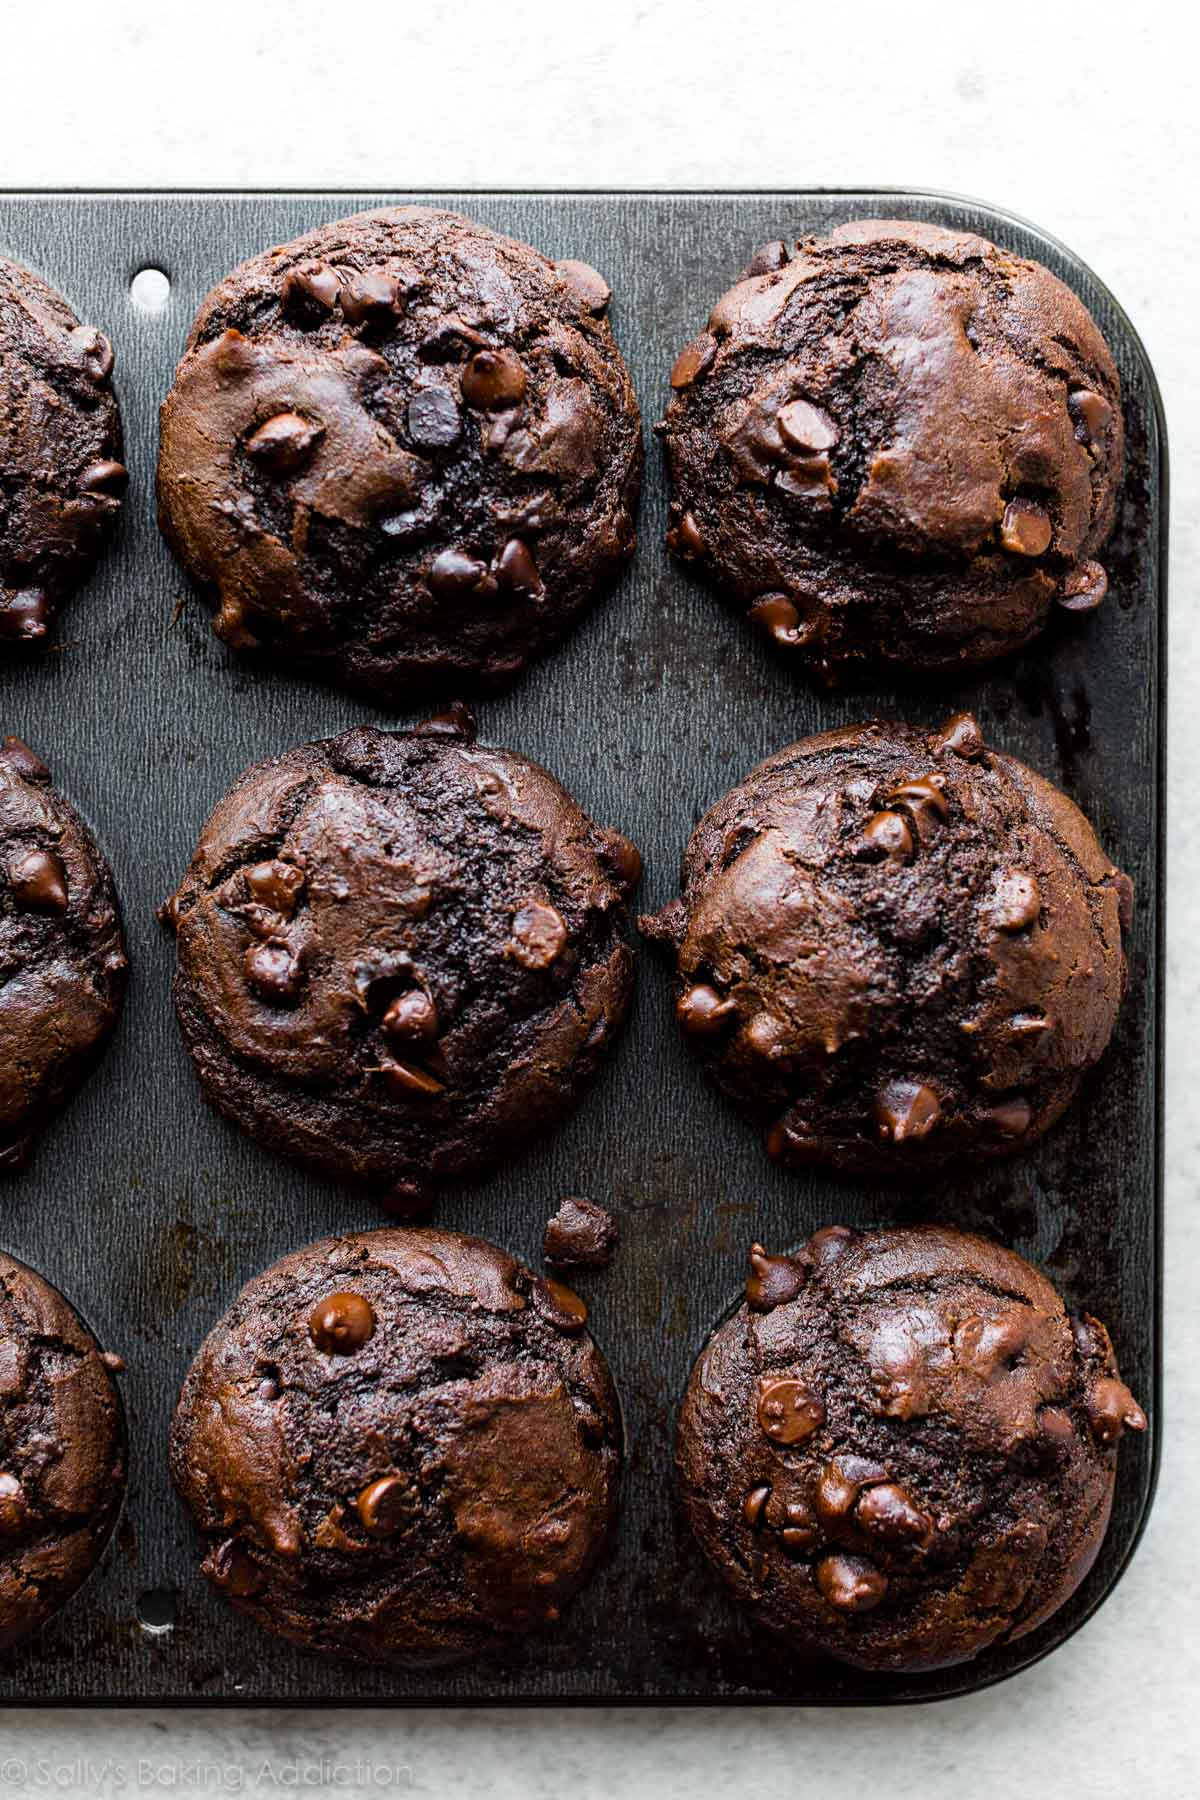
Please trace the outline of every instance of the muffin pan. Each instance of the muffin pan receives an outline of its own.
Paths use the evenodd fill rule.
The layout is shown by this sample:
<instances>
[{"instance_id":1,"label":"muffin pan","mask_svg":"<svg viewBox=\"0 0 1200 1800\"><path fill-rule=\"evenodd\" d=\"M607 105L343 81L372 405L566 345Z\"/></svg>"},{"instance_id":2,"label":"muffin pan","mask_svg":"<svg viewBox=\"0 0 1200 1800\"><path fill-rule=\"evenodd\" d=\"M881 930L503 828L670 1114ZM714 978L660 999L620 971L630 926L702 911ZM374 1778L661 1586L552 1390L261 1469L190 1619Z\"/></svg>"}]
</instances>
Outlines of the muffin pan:
<instances>
[{"instance_id":1,"label":"muffin pan","mask_svg":"<svg viewBox=\"0 0 1200 1800\"><path fill-rule=\"evenodd\" d=\"M517 1703L564 1701L887 1703L971 1692L1029 1664L1066 1639L1106 1597L1132 1554L1152 1499L1159 1435L1166 444L1154 372L1121 309L1088 269L1052 239L1001 212L934 194L0 194L0 252L43 274L114 341L131 485L115 546L64 616L53 651L0 661L0 722L43 755L109 853L125 913L134 977L125 1019L99 1072L1 1191L0 1245L58 1285L129 1368L121 1379L131 1436L130 1498L115 1546L87 1588L46 1630L0 1662L4 1703ZM586 258L613 283L612 321L649 425L662 413L671 361L760 241L826 231L847 217L890 216L946 221L1043 261L1078 291L1112 345L1125 393L1128 468L1103 607L1085 619L1062 617L1018 657L966 678L820 690L798 677L667 557L662 461L650 442L638 556L616 592L505 697L480 703L480 736L543 761L593 815L631 835L646 857L638 908L651 911L676 892L679 856L697 816L764 756L803 735L882 713L929 725L962 708L975 711L987 740L1035 766L1077 800L1136 887L1129 992L1111 1049L1061 1123L1026 1156L909 1190L774 1168L753 1131L709 1091L678 1038L666 973L642 947L633 1022L591 1095L567 1125L506 1174L443 1199L435 1222L485 1235L538 1268L544 1224L566 1192L587 1194L618 1214L623 1242L611 1270L578 1278L624 1403L629 1454L615 1550L553 1632L479 1665L406 1674L336 1664L270 1639L228 1610L199 1574L199 1546L166 1474L167 1423L191 1354L246 1280L272 1260L327 1233L387 1222L371 1197L299 1172L263 1152L203 1105L168 1002L174 945L155 921L213 804L249 762L362 720L400 726L414 721L313 683L235 664L159 538L152 513L157 411L200 298L239 259L325 220L380 203L432 198L559 256ZM717 1587L676 1515L671 1454L675 1411L697 1349L740 1289L751 1238L783 1250L821 1226L927 1218L999 1236L1110 1325L1122 1373L1152 1416L1152 1433L1123 1442L1112 1525L1095 1569L1071 1602L1031 1637L939 1674L883 1677L790 1656L755 1634Z\"/></svg>"}]
</instances>

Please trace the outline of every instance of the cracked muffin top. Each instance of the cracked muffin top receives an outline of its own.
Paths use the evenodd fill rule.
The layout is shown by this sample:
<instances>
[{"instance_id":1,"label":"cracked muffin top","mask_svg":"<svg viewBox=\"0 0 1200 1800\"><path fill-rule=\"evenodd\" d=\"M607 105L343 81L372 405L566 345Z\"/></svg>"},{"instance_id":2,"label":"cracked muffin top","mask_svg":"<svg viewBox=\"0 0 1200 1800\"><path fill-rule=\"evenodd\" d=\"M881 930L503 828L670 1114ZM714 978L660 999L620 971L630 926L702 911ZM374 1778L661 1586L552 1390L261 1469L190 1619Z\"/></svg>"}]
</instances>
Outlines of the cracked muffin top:
<instances>
[{"instance_id":1,"label":"cracked muffin top","mask_svg":"<svg viewBox=\"0 0 1200 1800\"><path fill-rule=\"evenodd\" d=\"M0 740L0 1171L19 1167L28 1156L34 1135L57 1113L89 1073L120 1018L126 992L128 965L118 906L108 865L83 820L51 784L51 773L31 749L14 736Z\"/></svg>"},{"instance_id":2,"label":"cracked muffin top","mask_svg":"<svg viewBox=\"0 0 1200 1800\"><path fill-rule=\"evenodd\" d=\"M1129 922L1133 886L1104 853L1089 823L1064 794L1013 758L987 748L974 718L960 713L935 732L879 721L813 736L774 755L715 805L695 829L683 860L682 897L639 925L676 960L679 1027L719 1087L765 1127L768 1153L787 1164L821 1163L858 1173L922 1173L966 1156L994 1157L1030 1146L1054 1123L1110 1040L1127 978L1121 927Z\"/></svg>"},{"instance_id":3,"label":"cracked muffin top","mask_svg":"<svg viewBox=\"0 0 1200 1800\"><path fill-rule=\"evenodd\" d=\"M524 1147L573 1108L625 1019L633 978L625 902L640 873L639 853L623 836L596 826L550 773L512 752L475 745L472 715L461 708L401 735L365 726L297 749L247 770L210 817L182 885L163 913L177 933L176 1010L197 1070L211 1101L269 1147L335 1177L391 1189L395 1204L416 1204L437 1183L485 1172Z\"/></svg>"},{"instance_id":4,"label":"cracked muffin top","mask_svg":"<svg viewBox=\"0 0 1200 1800\"><path fill-rule=\"evenodd\" d=\"M365 1660L422 1664L475 1655L555 1621L602 1554L615 1518L622 1447L618 1405L606 1364L585 1329L588 1308L570 1289L535 1276L501 1250L479 1239L443 1230L393 1228L325 1240L288 1256L251 1281L201 1347L184 1384L171 1435L171 1473L208 1545L204 1573L235 1606L266 1628L308 1648Z\"/></svg>"},{"instance_id":5,"label":"cracked muffin top","mask_svg":"<svg viewBox=\"0 0 1200 1800\"><path fill-rule=\"evenodd\" d=\"M0 1253L0 1649L15 1643L50 1618L75 1592L102 1556L121 1507L125 1486L125 1430L123 1410L110 1370L121 1367L120 1359L103 1353L61 1294L35 1272Z\"/></svg>"},{"instance_id":6,"label":"cracked muffin top","mask_svg":"<svg viewBox=\"0 0 1200 1800\"><path fill-rule=\"evenodd\" d=\"M47 636L59 606L87 577L117 517L128 478L122 457L121 421L111 385L114 357L109 340L93 327L81 325L64 299L33 273L0 257L0 646L38 643Z\"/></svg>"},{"instance_id":7,"label":"cracked muffin top","mask_svg":"<svg viewBox=\"0 0 1200 1800\"><path fill-rule=\"evenodd\" d=\"M948 1666L1033 1630L1064 1603L1091 1567L1107 1529L1121 1432L1146 1429L1145 1416L1119 1377L1105 1328L1089 1315L1070 1316L1046 1279L1009 1249L945 1228L929 1226L858 1233L838 1226L820 1231L793 1257L774 1257L754 1245L745 1303L714 1333L693 1369L678 1425L677 1460L685 1515L718 1574L756 1621L803 1649L819 1651L866 1669L917 1670Z\"/></svg>"},{"instance_id":8,"label":"cracked muffin top","mask_svg":"<svg viewBox=\"0 0 1200 1800\"><path fill-rule=\"evenodd\" d=\"M1052 604L1083 612L1100 604L1108 584L1099 556L1112 528L1124 463L1119 377L1105 340L1078 297L1047 270L971 234L910 221L863 220L839 226L828 238L765 245L674 364L663 432L671 484L669 547L766 633L780 651L832 679L848 669L892 666L937 673L983 663L1025 644L1042 628Z\"/></svg>"},{"instance_id":9,"label":"cracked muffin top","mask_svg":"<svg viewBox=\"0 0 1200 1800\"><path fill-rule=\"evenodd\" d=\"M161 528L188 571L216 599L215 631L231 646L326 675L390 701L433 683L453 691L501 686L544 650L612 583L633 552L642 460L640 416L627 372L606 320L610 289L596 271L572 259L553 263L529 247L447 211L402 206L331 223L241 264L204 300L162 412L158 489Z\"/></svg>"}]
</instances>

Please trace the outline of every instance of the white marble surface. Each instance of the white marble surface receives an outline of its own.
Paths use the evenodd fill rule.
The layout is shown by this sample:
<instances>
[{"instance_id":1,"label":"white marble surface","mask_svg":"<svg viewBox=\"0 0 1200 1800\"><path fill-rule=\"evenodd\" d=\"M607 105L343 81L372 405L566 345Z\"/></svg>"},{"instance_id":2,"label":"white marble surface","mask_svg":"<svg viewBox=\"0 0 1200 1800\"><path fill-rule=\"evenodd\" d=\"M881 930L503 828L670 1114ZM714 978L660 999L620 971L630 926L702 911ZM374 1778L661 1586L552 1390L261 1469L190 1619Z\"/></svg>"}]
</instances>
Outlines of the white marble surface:
<instances>
[{"instance_id":1,"label":"white marble surface","mask_svg":"<svg viewBox=\"0 0 1200 1800\"><path fill-rule=\"evenodd\" d=\"M613 0L585 11L560 0L408 7L400 0L333 8L306 0L215 0L187 9L163 0L25 2L0 27L0 181L9 186L184 185L928 185L980 196L1026 214L1071 244L1115 290L1143 335L1165 391L1174 470L1169 1013L1166 1450L1155 1513L1132 1569L1096 1618L1063 1650L1013 1682L959 1703L867 1713L672 1711L413 1714L0 1713L0 1794L379 1792L495 1796L733 1793L951 1795L1181 1796L1195 1792L1200 1732L1200 1637L1195 1626L1195 1522L1200 1506L1200 1316L1193 1293L1200 1266L1194 1164L1200 1128L1188 1070L1200 1047L1195 939L1200 918L1200 833L1192 814L1190 759L1199 746L1200 642L1194 611L1200 507L1194 476L1200 445L1200 263L1195 238L1200 172L1191 13L1161 0L1015 0L986 8L928 0L811 6L759 0Z\"/></svg>"}]
</instances>

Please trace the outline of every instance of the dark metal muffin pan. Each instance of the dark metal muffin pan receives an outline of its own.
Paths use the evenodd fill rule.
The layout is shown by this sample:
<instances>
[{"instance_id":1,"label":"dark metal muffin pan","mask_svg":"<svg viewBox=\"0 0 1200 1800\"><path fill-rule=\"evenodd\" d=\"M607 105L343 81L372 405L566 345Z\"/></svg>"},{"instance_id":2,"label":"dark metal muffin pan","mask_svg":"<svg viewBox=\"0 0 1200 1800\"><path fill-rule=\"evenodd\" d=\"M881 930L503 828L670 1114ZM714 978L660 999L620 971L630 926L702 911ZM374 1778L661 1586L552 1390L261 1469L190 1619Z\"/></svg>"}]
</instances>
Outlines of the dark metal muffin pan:
<instances>
[{"instance_id":1,"label":"dark metal muffin pan","mask_svg":"<svg viewBox=\"0 0 1200 1800\"><path fill-rule=\"evenodd\" d=\"M132 483L117 543L88 589L66 610L54 650L0 661L0 728L28 739L90 821L111 858L127 921L135 977L125 1020L100 1071L0 1194L0 1244L58 1284L109 1347L124 1354L133 1469L125 1521L103 1567L56 1622L0 1663L0 1702L642 1702L886 1703L967 1693L1024 1667L1063 1642L1105 1598L1130 1558L1152 1501L1159 1433L1166 447L1155 377L1124 313L1088 268L1039 230L989 207L926 193L671 194L0 194L0 252L38 270L114 340ZM507 696L480 707L481 735L544 761L598 820L628 832L645 852L644 909L674 893L680 853L696 817L756 761L802 735L883 712L934 725L951 710L974 709L989 741L1032 763L1077 800L1137 889L1129 994L1111 1050L1063 1122L1028 1155L925 1188L898 1189L781 1172L766 1160L755 1133L708 1090L677 1038L665 973L642 951L635 1017L598 1085L573 1120L508 1173L443 1201L437 1222L486 1235L536 1266L544 1223L564 1192L585 1192L618 1212L624 1242L612 1269L579 1281L623 1397L630 1450L616 1549L554 1631L495 1662L415 1674L360 1668L301 1653L261 1633L207 1590L190 1524L167 1481L165 1431L192 1352L247 1278L283 1253L331 1231L386 1222L370 1198L279 1163L203 1106L168 1002L173 950L153 914L179 878L208 809L249 762L359 721L412 722L310 682L242 669L223 650L156 533L152 493L157 411L199 299L239 259L329 218L410 197L459 208L554 255L583 257L612 280L614 330L631 367L648 428L664 407L671 360L761 240L817 232L853 216L908 216L975 230L1047 264L1079 292L1111 342L1124 384L1129 464L1103 608L1087 619L1063 617L1015 660L957 681L823 692L805 683L666 557L664 470L650 441L639 554L617 592ZM670 1463L674 1410L694 1354L741 1284L750 1239L786 1248L820 1225L929 1218L993 1234L1042 1265L1068 1296L1110 1324L1122 1371L1153 1416L1153 1433L1123 1442L1113 1523L1096 1568L1070 1603L1029 1638L937 1675L881 1677L787 1656L755 1633L718 1591L676 1520ZM145 266L170 276L165 310L139 310L129 286Z\"/></svg>"}]
</instances>

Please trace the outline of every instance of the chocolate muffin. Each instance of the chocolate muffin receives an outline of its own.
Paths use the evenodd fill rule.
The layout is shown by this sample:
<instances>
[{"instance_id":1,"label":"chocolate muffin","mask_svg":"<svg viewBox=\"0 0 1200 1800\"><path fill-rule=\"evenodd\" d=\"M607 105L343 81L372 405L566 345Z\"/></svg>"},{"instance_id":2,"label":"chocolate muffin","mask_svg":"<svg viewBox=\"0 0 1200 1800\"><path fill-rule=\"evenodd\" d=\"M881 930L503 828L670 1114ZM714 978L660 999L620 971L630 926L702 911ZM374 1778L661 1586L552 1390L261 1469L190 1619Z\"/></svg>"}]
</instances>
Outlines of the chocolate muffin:
<instances>
[{"instance_id":1,"label":"chocolate muffin","mask_svg":"<svg viewBox=\"0 0 1200 1800\"><path fill-rule=\"evenodd\" d=\"M864 220L842 225L827 238L765 245L674 365L663 431L672 489L668 546L755 622L785 654L831 678L848 669L890 665L935 673L981 664L1025 644L1041 630L1053 603L1077 612L1097 607L1107 588L1099 554L1112 528L1124 457L1120 383L1109 348L1079 298L1044 268L969 233L911 221Z\"/></svg>"},{"instance_id":2,"label":"chocolate muffin","mask_svg":"<svg viewBox=\"0 0 1200 1800\"><path fill-rule=\"evenodd\" d=\"M929 1226L860 1233L837 1227L820 1231L793 1257L770 1257L754 1246L745 1303L713 1334L693 1370L678 1423L677 1462L685 1515L716 1572L756 1621L800 1647L875 1671L943 1668L1032 1631L1062 1606L1090 1570L1107 1529L1121 1431L1146 1428L1146 1418L1118 1376L1106 1328L1088 1315L1070 1316L1046 1279L1012 1251L950 1229Z\"/></svg>"},{"instance_id":3,"label":"chocolate muffin","mask_svg":"<svg viewBox=\"0 0 1200 1800\"><path fill-rule=\"evenodd\" d=\"M62 1295L39 1275L0 1252L0 1648L8 1648L48 1620L73 1595L102 1557L123 1502L125 1483L125 1431L123 1410L110 1370L121 1366L119 1359L104 1354Z\"/></svg>"},{"instance_id":4,"label":"chocolate muffin","mask_svg":"<svg viewBox=\"0 0 1200 1800\"><path fill-rule=\"evenodd\" d=\"M128 967L117 901L108 865L79 814L52 787L50 773L34 752L14 736L0 740L0 1171L20 1166L29 1153L32 1137L64 1104L89 1073L119 1019L126 990Z\"/></svg>"},{"instance_id":5,"label":"chocolate muffin","mask_svg":"<svg viewBox=\"0 0 1200 1800\"><path fill-rule=\"evenodd\" d=\"M265 1144L318 1171L394 1190L396 1204L416 1204L432 1184L489 1171L573 1108L624 1020L633 982L624 903L641 870L637 850L618 834L597 828L551 774L513 752L476 747L472 716L461 709L401 735L360 727L256 765L240 778L207 823L184 882L164 911L179 939L175 1001L184 1036L209 1099Z\"/></svg>"},{"instance_id":6,"label":"chocolate muffin","mask_svg":"<svg viewBox=\"0 0 1200 1800\"><path fill-rule=\"evenodd\" d=\"M161 527L185 568L216 600L215 631L231 647L326 675L389 701L436 683L451 691L502 686L558 639L615 579L632 554L642 459L640 411L606 319L611 290L596 271L572 259L553 263L529 247L447 211L412 206L358 214L244 262L204 300L162 413L158 488Z\"/></svg>"},{"instance_id":7,"label":"chocolate muffin","mask_svg":"<svg viewBox=\"0 0 1200 1800\"><path fill-rule=\"evenodd\" d=\"M603 1552L616 1515L621 1446L618 1403L605 1362L585 1329L588 1308L570 1289L536 1277L491 1243L443 1230L393 1228L325 1240L288 1256L250 1282L201 1347L185 1382L171 1433L171 1473L209 1547L203 1571L237 1608L264 1627L306 1648L369 1661L423 1664L477 1655L556 1620Z\"/></svg>"},{"instance_id":8,"label":"chocolate muffin","mask_svg":"<svg viewBox=\"0 0 1200 1800\"><path fill-rule=\"evenodd\" d=\"M117 517L127 479L122 457L121 421L111 385L114 356L107 338L93 327L81 325L65 300L34 273L0 257L0 648L36 642L46 637L59 606L87 577Z\"/></svg>"},{"instance_id":9,"label":"chocolate muffin","mask_svg":"<svg viewBox=\"0 0 1200 1800\"><path fill-rule=\"evenodd\" d=\"M820 734L777 753L716 804L695 829L683 860L683 896L639 925L676 958L679 1025L720 1089L766 1126L766 1149L780 1161L879 1175L927 1172L950 1161L996 1157L1031 1145L1056 1121L1111 1037L1126 979L1121 927L1128 925L1133 885L1106 858L1088 822L1065 795L1012 757L985 748L975 719L960 713L934 733L879 721Z\"/></svg>"}]
</instances>

